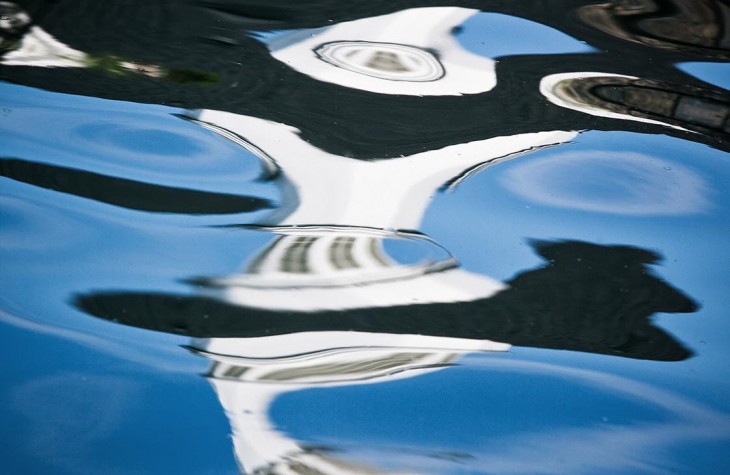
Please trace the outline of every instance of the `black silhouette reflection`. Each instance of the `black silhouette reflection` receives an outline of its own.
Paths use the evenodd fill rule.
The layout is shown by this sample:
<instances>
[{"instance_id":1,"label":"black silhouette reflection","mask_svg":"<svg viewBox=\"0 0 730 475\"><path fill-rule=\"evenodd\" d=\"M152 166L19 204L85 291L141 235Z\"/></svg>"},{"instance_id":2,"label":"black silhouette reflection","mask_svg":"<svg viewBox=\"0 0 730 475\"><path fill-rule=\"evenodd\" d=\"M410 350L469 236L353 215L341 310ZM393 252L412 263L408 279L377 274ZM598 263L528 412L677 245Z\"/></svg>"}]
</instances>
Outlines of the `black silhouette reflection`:
<instances>
[{"instance_id":1,"label":"black silhouette reflection","mask_svg":"<svg viewBox=\"0 0 730 475\"><path fill-rule=\"evenodd\" d=\"M281 311L236 305L217 298L156 293L114 292L96 292L78 296L74 304L89 314L130 325L200 338L240 338L315 331L352 331L394 334L420 334L453 338L493 340L523 346L581 351L650 360L677 361L689 357L692 353L669 334L652 323L651 318L655 313L693 312L698 307L690 298L652 274L648 265L658 262L659 256L651 251L625 246L606 246L576 241L532 243L536 252L548 262L545 266L522 273L505 283L509 287L493 296L470 301L300 312L290 308ZM291 299L307 299L293 292Z\"/></svg>"},{"instance_id":2,"label":"black silhouette reflection","mask_svg":"<svg viewBox=\"0 0 730 475\"><path fill-rule=\"evenodd\" d=\"M39 187L73 195L117 206L135 210L160 213L203 214L224 214L252 212L273 207L268 200L256 197L201 191L165 186L108 176L81 170L13 158L0 158L0 176Z\"/></svg>"},{"instance_id":3,"label":"black silhouette reflection","mask_svg":"<svg viewBox=\"0 0 730 475\"><path fill-rule=\"evenodd\" d=\"M580 18L592 26L619 38L663 49L729 58L730 36L727 25L730 8L725 2L712 0L620 0L612 2L603 2L584 6L579 11Z\"/></svg>"}]
</instances>

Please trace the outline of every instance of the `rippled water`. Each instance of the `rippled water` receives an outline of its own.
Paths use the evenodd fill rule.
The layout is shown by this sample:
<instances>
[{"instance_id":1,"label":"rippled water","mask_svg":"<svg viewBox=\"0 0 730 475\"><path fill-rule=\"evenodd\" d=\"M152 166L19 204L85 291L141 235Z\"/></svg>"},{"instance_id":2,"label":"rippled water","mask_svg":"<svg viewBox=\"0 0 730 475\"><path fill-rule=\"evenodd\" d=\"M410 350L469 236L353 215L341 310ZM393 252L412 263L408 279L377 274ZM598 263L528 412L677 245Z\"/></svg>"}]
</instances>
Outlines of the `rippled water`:
<instances>
[{"instance_id":1,"label":"rippled water","mask_svg":"<svg viewBox=\"0 0 730 475\"><path fill-rule=\"evenodd\" d=\"M724 473L730 468L729 320L730 156L730 6L719 0L512 1L260 2L252 0L146 1L0 1L0 342L2 355L0 472L4 473L113 474L160 473L219 474Z\"/></svg>"}]
</instances>

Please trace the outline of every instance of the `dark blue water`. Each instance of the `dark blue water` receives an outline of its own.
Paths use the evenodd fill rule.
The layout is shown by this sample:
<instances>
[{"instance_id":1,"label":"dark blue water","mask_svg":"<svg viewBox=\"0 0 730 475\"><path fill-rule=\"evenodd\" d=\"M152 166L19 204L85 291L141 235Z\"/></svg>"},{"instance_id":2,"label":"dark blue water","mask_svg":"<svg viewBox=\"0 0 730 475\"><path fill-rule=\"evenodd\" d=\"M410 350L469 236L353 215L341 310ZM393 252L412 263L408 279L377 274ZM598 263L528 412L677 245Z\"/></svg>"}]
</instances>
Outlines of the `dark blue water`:
<instances>
[{"instance_id":1,"label":"dark blue water","mask_svg":"<svg viewBox=\"0 0 730 475\"><path fill-rule=\"evenodd\" d=\"M730 7L720 0L380 2L134 1L0 1L0 344L2 355L0 472L14 474L206 474L725 473L730 469L729 298L730 176Z\"/></svg>"}]
</instances>

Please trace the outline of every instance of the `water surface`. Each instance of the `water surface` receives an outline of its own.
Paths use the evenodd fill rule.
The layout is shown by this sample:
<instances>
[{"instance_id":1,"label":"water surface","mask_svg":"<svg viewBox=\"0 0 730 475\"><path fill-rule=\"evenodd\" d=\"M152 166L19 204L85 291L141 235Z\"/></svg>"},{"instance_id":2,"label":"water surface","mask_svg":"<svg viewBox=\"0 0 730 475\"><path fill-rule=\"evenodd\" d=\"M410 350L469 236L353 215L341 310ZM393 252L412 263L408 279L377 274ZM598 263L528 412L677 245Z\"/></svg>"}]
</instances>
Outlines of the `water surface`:
<instances>
[{"instance_id":1,"label":"water surface","mask_svg":"<svg viewBox=\"0 0 730 475\"><path fill-rule=\"evenodd\" d=\"M729 7L719 0L480 2L379 1L349 4L320 0L266 5L250 1L40 1L0 2L0 341L4 350L0 465L6 473L374 474L551 473L724 473L730 465L728 275L730 94Z\"/></svg>"}]
</instances>

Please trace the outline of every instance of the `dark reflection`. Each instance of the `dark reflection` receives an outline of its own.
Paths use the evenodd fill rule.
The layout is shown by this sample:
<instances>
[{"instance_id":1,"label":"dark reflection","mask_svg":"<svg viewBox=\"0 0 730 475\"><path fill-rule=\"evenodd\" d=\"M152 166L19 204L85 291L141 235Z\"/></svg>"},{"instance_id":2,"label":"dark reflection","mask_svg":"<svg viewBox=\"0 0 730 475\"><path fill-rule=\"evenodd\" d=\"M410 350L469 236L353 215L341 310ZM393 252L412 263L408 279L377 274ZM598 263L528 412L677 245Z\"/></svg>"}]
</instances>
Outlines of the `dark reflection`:
<instances>
[{"instance_id":1,"label":"dark reflection","mask_svg":"<svg viewBox=\"0 0 730 475\"><path fill-rule=\"evenodd\" d=\"M200 191L171 187L108 176L76 169L11 158L0 158L0 176L39 187L73 195L113 205L135 210L164 213L203 214L219 214L252 212L273 207L268 200L255 197Z\"/></svg>"},{"instance_id":2,"label":"dark reflection","mask_svg":"<svg viewBox=\"0 0 730 475\"><path fill-rule=\"evenodd\" d=\"M327 0L267 5L248 0L183 1L170 8L166 2L133 1L112 7L88 0L37 1L22 4L33 23L18 22L11 35L19 38L0 61L0 79L61 92L236 113L295 126L306 141L334 155L366 159L396 157L499 136L555 130L620 130L673 135L728 150L727 131L697 134L706 124L697 124L697 113L672 113L670 121L632 121L610 114L587 114L583 109L558 107L540 91L544 78L561 74L610 73L649 81L659 93L681 94L683 107L708 106L724 92L678 70L675 64L702 59L701 54L727 51L725 4L712 1L622 1L597 3L593 0L533 2L499 2L458 1L437 9L432 1L366 2L353 5ZM458 43L459 24L479 10L526 18L564 32L596 49L592 53L525 55L484 58L472 53ZM633 41L640 27L663 40L659 43ZM438 41L418 39L428 26L438 33ZM610 22L612 36L603 33L605 22ZM619 101L632 112L634 103ZM282 35L264 39L271 32Z\"/></svg>"},{"instance_id":3,"label":"dark reflection","mask_svg":"<svg viewBox=\"0 0 730 475\"><path fill-rule=\"evenodd\" d=\"M548 262L545 266L522 273L506 283L508 288L493 296L464 301L408 305L377 302L378 292L373 290L374 306L358 308L344 308L340 310L307 310L309 293L305 290L290 290L290 307L278 311L263 307L235 303L233 293L228 294L232 299L152 293L118 292L99 292L78 296L74 302L78 307L95 316L149 329L206 338L248 337L318 331L353 331L392 334L417 334L468 339L485 339L525 346L573 350L652 360L675 361L687 358L691 353L670 335L653 324L650 317L656 313L694 312L697 307L691 299L652 274L647 265L658 262L659 256L650 251L626 246L604 246L582 242L534 242L535 251ZM222 281L198 281L205 290L222 286ZM236 281L229 281L227 290L235 290ZM388 298L383 289L379 289L383 298ZM326 292L314 296L325 299Z\"/></svg>"},{"instance_id":4,"label":"dark reflection","mask_svg":"<svg viewBox=\"0 0 730 475\"><path fill-rule=\"evenodd\" d=\"M579 10L580 17L588 24L619 38L669 50L684 51L725 58L729 57L730 37L728 21L730 17L730 8L725 2L718 0L618 0L613 2L603 2L585 6Z\"/></svg>"},{"instance_id":5,"label":"dark reflection","mask_svg":"<svg viewBox=\"0 0 730 475\"><path fill-rule=\"evenodd\" d=\"M724 91L711 90L685 85L668 84L663 82L611 75L559 75L555 78L545 78L543 91L553 102L559 105L592 114L605 115L616 114L629 120L638 120L647 119L675 126L727 140L730 136L730 94Z\"/></svg>"}]
</instances>

